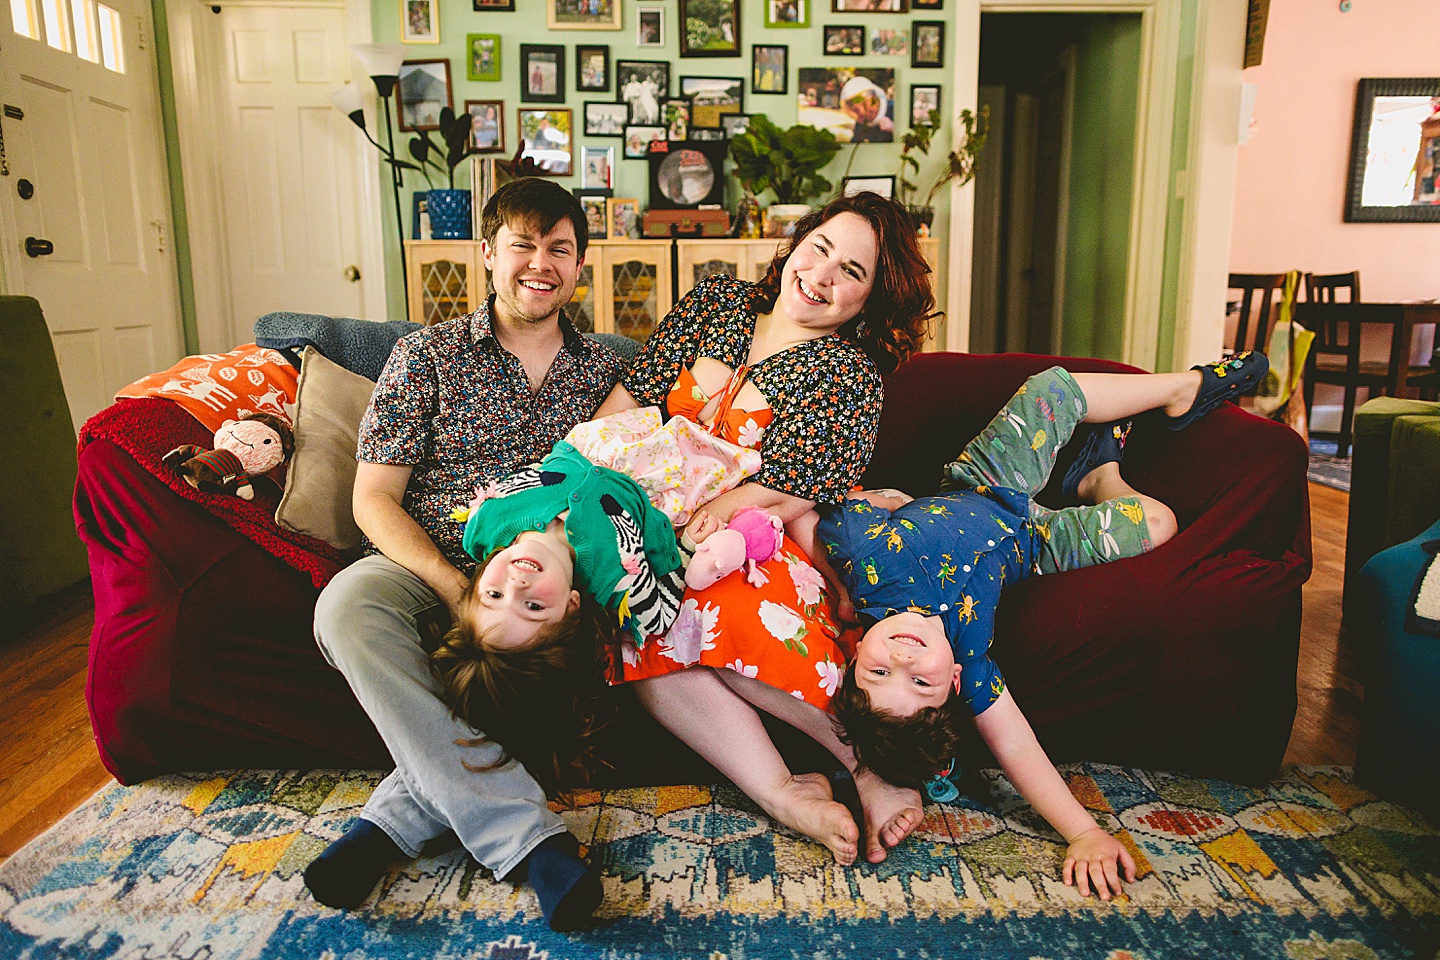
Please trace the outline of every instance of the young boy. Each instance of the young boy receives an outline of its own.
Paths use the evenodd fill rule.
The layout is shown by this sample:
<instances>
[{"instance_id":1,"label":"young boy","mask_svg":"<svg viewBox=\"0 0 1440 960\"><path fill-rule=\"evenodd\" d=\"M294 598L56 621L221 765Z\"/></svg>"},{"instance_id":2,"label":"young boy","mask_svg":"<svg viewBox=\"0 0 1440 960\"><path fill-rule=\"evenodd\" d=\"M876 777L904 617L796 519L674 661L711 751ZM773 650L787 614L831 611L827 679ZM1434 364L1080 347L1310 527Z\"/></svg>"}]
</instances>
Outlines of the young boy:
<instances>
[{"instance_id":1,"label":"young boy","mask_svg":"<svg viewBox=\"0 0 1440 960\"><path fill-rule=\"evenodd\" d=\"M1004 585L1036 573L1053 573L1137 555L1173 537L1177 523L1167 506L1130 488L1120 477L1119 462L1130 416L1163 407L1171 429L1182 429L1220 403L1258 386L1269 366L1262 354L1245 354L1176 375L1071 374L1057 366L1030 378L980 436L946 467L940 495L914 500L889 490L819 509L788 528L819 566L828 553L831 571L867 629L831 706L859 762L893 784L915 786L934 780L953 756L961 717L972 715L980 734L1014 786L1070 844L1062 876L1085 893L1092 884L1103 899L1121 891L1118 867L1133 881L1132 857L1076 801L1040 746L989 654L996 605ZM1091 433L1065 484L1067 495L1090 505L1051 511L1030 499L1045 486L1058 452L1081 423L1104 423Z\"/></svg>"}]
</instances>

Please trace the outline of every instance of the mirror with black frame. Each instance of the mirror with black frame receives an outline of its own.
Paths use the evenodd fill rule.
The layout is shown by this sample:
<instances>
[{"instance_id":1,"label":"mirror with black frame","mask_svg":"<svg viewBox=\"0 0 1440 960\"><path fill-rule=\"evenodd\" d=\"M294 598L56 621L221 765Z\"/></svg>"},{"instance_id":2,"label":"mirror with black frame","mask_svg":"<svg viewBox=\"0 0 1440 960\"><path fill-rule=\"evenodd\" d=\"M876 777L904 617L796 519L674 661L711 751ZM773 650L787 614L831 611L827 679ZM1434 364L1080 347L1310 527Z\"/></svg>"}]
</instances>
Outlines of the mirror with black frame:
<instances>
[{"instance_id":1,"label":"mirror with black frame","mask_svg":"<svg viewBox=\"0 0 1440 960\"><path fill-rule=\"evenodd\" d=\"M1440 221L1440 85L1440 78L1366 78L1358 82L1345 215L1347 222L1405 222Z\"/></svg>"}]
</instances>

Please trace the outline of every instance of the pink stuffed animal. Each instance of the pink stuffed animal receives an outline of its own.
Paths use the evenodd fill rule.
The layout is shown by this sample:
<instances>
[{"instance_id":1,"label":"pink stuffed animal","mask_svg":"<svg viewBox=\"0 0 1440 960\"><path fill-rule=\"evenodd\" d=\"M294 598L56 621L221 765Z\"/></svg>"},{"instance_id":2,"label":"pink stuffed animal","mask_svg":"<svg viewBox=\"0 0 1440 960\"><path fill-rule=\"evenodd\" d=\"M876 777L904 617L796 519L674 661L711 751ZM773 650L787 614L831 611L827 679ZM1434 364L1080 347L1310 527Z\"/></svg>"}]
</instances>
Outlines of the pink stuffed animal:
<instances>
[{"instance_id":1,"label":"pink stuffed animal","mask_svg":"<svg viewBox=\"0 0 1440 960\"><path fill-rule=\"evenodd\" d=\"M757 587L767 582L769 578L757 564L779 557L783 536L783 526L779 518L759 507L750 506L742 508L735 513L725 528L713 534L700 544L686 570L685 579L687 586L695 590L703 590L736 570L747 567L746 581Z\"/></svg>"}]
</instances>

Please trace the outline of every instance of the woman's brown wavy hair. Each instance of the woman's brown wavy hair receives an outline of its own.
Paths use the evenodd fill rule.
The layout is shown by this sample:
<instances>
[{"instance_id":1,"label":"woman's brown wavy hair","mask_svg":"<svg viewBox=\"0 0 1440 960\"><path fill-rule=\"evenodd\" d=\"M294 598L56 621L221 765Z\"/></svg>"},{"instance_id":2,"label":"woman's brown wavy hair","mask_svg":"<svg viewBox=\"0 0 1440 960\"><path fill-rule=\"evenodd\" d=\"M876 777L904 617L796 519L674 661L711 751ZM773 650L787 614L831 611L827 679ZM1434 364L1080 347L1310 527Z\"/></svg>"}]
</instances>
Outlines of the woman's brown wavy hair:
<instances>
[{"instance_id":1,"label":"woman's brown wavy hair","mask_svg":"<svg viewBox=\"0 0 1440 960\"><path fill-rule=\"evenodd\" d=\"M616 716L607 678L614 650L618 647L618 624L595 600L581 590L581 606L574 612L541 630L532 646L519 650L487 649L472 621L462 615L429 658L431 669L441 684L443 698L455 717L473 726L480 736L457 740L460 745L475 746L490 741L502 747L502 756L490 765L465 767L478 772L501 766L513 757L521 762L551 798L564 799L588 785L592 776L604 763L598 754L599 734ZM485 558L463 595L462 610L472 601L479 578L491 558Z\"/></svg>"},{"instance_id":2,"label":"woman's brown wavy hair","mask_svg":"<svg viewBox=\"0 0 1440 960\"><path fill-rule=\"evenodd\" d=\"M838 197L798 221L792 241L776 254L759 284L751 307L761 314L773 310L780 288L781 274L791 252L815 229L840 213L851 212L867 221L876 234L878 253L874 285L861 313L837 330L838 335L857 344L876 364L882 373L888 373L919 350L933 322L939 318L929 276L932 271L921 253L913 220L901 204L867 191L848 197Z\"/></svg>"}]
</instances>

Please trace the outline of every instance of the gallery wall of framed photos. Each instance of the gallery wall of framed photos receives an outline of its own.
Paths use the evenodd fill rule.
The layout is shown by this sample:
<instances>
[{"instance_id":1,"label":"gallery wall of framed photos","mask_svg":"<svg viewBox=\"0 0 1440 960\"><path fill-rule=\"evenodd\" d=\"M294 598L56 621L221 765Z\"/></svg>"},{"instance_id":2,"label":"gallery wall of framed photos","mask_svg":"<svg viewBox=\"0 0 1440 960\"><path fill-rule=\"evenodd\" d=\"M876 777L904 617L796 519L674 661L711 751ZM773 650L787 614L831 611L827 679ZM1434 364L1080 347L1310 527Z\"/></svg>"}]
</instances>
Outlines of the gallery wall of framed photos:
<instances>
[{"instance_id":1,"label":"gallery wall of framed photos","mask_svg":"<svg viewBox=\"0 0 1440 960\"><path fill-rule=\"evenodd\" d=\"M899 163L899 136L909 127L912 104L937 104L949 127L955 114L946 36L956 0L600 0L373 0L374 39L411 45L415 61L450 60L448 96L456 111L473 110L480 143L504 160L522 145L551 160L565 186L582 190L582 149L616 146L610 189L619 197L646 197L650 173L645 157L651 139L723 140L744 127L744 115L758 111L782 127L801 122L827 126L847 145L825 173L838 187L847 163L851 177L893 176ZM841 95L863 104L863 111L841 109ZM429 96L442 97L440 83L428 82Z\"/></svg>"}]
</instances>

